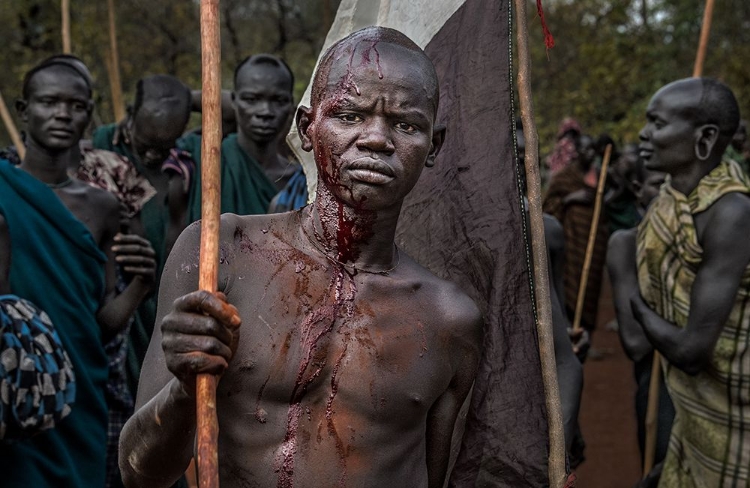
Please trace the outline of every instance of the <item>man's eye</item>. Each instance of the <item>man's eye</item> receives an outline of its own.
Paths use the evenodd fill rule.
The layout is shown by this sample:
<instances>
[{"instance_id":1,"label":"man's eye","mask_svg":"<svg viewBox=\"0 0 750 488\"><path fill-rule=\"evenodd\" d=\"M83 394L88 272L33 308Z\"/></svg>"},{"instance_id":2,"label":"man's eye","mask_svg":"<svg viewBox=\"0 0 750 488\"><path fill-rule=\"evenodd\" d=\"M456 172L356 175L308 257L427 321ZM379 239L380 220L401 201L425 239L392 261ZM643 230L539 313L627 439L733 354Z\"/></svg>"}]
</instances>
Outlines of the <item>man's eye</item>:
<instances>
[{"instance_id":1,"label":"man's eye","mask_svg":"<svg viewBox=\"0 0 750 488\"><path fill-rule=\"evenodd\" d=\"M396 126L398 129L402 131L410 134L416 132L416 127L410 124L403 122L399 122Z\"/></svg>"},{"instance_id":2,"label":"man's eye","mask_svg":"<svg viewBox=\"0 0 750 488\"><path fill-rule=\"evenodd\" d=\"M362 121L362 119L359 115L353 114L340 114L338 117L341 121L349 123L353 123Z\"/></svg>"}]
</instances>

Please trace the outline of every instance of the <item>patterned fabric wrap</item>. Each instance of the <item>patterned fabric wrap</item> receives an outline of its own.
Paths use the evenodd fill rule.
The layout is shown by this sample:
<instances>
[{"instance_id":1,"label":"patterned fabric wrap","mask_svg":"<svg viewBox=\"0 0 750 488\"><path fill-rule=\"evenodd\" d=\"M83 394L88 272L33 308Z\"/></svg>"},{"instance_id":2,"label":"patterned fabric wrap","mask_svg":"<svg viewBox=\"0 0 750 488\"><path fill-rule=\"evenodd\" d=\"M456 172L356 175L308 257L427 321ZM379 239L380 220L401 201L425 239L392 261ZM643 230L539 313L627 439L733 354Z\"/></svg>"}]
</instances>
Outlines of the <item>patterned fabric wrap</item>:
<instances>
[{"instance_id":1,"label":"patterned fabric wrap","mask_svg":"<svg viewBox=\"0 0 750 488\"><path fill-rule=\"evenodd\" d=\"M279 213L293 210L297 210L307 205L308 197L308 193L307 180L303 168L300 166L290 179L283 190L274 197L269 208L269 213Z\"/></svg>"},{"instance_id":2,"label":"patterned fabric wrap","mask_svg":"<svg viewBox=\"0 0 750 488\"><path fill-rule=\"evenodd\" d=\"M118 201L125 205L128 218L131 218L139 212L148 201L156 195L156 191L146 178L139 173L133 164L122 156L108 150L94 149L81 146L81 163L75 177L94 186L108 191L117 197Z\"/></svg>"},{"instance_id":3,"label":"patterned fabric wrap","mask_svg":"<svg viewBox=\"0 0 750 488\"><path fill-rule=\"evenodd\" d=\"M48 315L30 302L13 295L1 295L0 300L0 439L18 439L30 436L40 431L52 428L70 413L75 399L75 377L72 364Z\"/></svg>"},{"instance_id":4,"label":"patterned fabric wrap","mask_svg":"<svg viewBox=\"0 0 750 488\"><path fill-rule=\"evenodd\" d=\"M750 358L750 266L744 273L732 310L715 347L709 366L697 375L691 376L663 361L665 380L676 411L669 447L659 486L686 488L750 487ZM666 183L638 229L638 275L640 291L648 305L666 320L680 327L686 327L691 306L690 297L693 283L703 258L693 217L704 211L724 195L735 192L750 194L750 181L735 162L724 161L703 179L689 196L685 196Z\"/></svg>"}]
</instances>

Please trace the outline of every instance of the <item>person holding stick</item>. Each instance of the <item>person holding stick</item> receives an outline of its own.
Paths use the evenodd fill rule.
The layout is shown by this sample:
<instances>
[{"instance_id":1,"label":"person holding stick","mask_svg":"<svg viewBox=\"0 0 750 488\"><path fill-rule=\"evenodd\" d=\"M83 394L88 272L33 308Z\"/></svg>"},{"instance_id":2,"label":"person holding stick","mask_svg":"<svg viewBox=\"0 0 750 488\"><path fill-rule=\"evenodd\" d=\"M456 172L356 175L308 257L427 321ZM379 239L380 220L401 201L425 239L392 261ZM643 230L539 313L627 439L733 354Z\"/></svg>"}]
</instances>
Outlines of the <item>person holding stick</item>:
<instances>
[{"instance_id":1,"label":"person holding stick","mask_svg":"<svg viewBox=\"0 0 750 488\"><path fill-rule=\"evenodd\" d=\"M33 302L49 315L72 362L76 381L76 397L69 416L52 430L21 442L0 445L0 467L3 487L105 487L107 432L107 406L105 398L108 368L104 344L127 326L135 309L154 284L155 265L153 250L144 238L119 233L120 211L117 199L109 193L69 176L69 162L90 119L93 106L88 78L67 61L52 59L41 63L26 74L23 87L23 98L16 103L19 114L27 129L27 152L19 167L0 160L0 260L11 264L3 267L0 282L5 291ZM128 277L126 289L116 294L116 262Z\"/></svg>"},{"instance_id":2,"label":"person holding stick","mask_svg":"<svg viewBox=\"0 0 750 488\"><path fill-rule=\"evenodd\" d=\"M676 81L661 88L652 98L646 112L647 123L640 133L640 154L649 170L666 172L670 177L651 206L637 233L637 276L640 292L631 297L632 315L642 327L648 341L663 357L664 378L675 407L676 413L659 487L745 486L749 483L750 450L746 447L750 424L750 369L748 365L750 336L750 247L738 245L750 232L750 181L737 164L722 157L739 124L739 108L731 88L710 78L694 78Z\"/></svg>"},{"instance_id":3,"label":"person holding stick","mask_svg":"<svg viewBox=\"0 0 750 488\"><path fill-rule=\"evenodd\" d=\"M160 329L155 333L144 366L137 402L139 409L122 432L120 463L126 486L167 487L185 470L192 454L195 432L195 378L200 372L221 375L217 393L221 486L399 486L442 487L446 476L454 422L473 381L480 354L482 322L478 308L461 289L432 275L394 245L394 234L403 199L415 185L424 166L432 166L444 140L445 128L435 125L439 92L434 67L421 49L398 31L374 26L355 33L334 44L324 55L314 78L310 108L300 107L296 117L304 149L314 153L320 177L315 202L299 211L261 216L222 216L218 294L198 292L197 253L201 225L193 223L179 239L167 264L159 302Z\"/></svg>"},{"instance_id":4,"label":"person holding stick","mask_svg":"<svg viewBox=\"0 0 750 488\"><path fill-rule=\"evenodd\" d=\"M570 320L573 320L574 312L578 298L579 286L582 275L589 233L594 213L595 193L597 178L596 172L593 166L596 156L593 139L589 136L583 135L576 139L576 158L568 165L553 175L544 200L544 211L559 220L562 224L565 236L564 276L565 306ZM582 327L591 333L595 325L603 266L604 267L608 234L605 217L601 214L594 245L581 320Z\"/></svg>"}]
</instances>

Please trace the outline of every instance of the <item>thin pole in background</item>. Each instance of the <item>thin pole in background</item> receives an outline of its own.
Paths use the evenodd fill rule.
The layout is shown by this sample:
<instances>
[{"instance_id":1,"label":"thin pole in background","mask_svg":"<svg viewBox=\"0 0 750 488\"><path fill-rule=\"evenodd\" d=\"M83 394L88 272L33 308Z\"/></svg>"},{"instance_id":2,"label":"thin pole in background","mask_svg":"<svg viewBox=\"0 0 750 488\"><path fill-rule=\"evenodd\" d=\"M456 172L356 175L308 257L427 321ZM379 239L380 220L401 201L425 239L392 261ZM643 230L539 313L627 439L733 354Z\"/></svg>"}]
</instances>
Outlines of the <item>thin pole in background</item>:
<instances>
[{"instance_id":1,"label":"thin pole in background","mask_svg":"<svg viewBox=\"0 0 750 488\"><path fill-rule=\"evenodd\" d=\"M587 245L581 277L579 283L573 326L574 331L580 330L583 309L590 270L598 228L608 167L610 161L612 149L612 145L607 145L603 159L597 187L594 210Z\"/></svg>"},{"instance_id":2,"label":"thin pole in background","mask_svg":"<svg viewBox=\"0 0 750 488\"><path fill-rule=\"evenodd\" d=\"M120 72L119 54L117 45L116 24L116 16L114 0L107 0L108 8L109 36L110 45L109 57L107 65L109 77L113 109L115 120L119 122L125 118L125 111L123 99Z\"/></svg>"},{"instance_id":3,"label":"thin pole in background","mask_svg":"<svg viewBox=\"0 0 750 488\"><path fill-rule=\"evenodd\" d=\"M62 42L63 54L69 54L72 52L71 47L70 18L70 0L61 0L61 26Z\"/></svg>"}]
</instances>

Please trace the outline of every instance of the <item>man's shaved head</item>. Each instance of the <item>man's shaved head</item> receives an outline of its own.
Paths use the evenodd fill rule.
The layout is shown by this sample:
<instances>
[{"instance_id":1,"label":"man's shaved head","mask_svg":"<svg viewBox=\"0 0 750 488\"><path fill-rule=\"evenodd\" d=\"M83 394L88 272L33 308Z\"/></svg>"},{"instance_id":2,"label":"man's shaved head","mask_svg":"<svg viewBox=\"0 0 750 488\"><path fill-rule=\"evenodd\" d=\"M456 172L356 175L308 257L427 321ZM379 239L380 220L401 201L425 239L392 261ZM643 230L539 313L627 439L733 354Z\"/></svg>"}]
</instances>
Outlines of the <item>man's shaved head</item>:
<instances>
[{"instance_id":1,"label":"man's shaved head","mask_svg":"<svg viewBox=\"0 0 750 488\"><path fill-rule=\"evenodd\" d=\"M154 75L143 78L138 81L133 111L134 117L143 107L147 107L149 111L166 120L186 124L190 116L191 104L191 93L189 88L177 78L169 75Z\"/></svg>"},{"instance_id":2,"label":"man's shaved head","mask_svg":"<svg viewBox=\"0 0 750 488\"><path fill-rule=\"evenodd\" d=\"M655 96L678 92L693 92L691 99L695 103L683 104L681 111L683 116L693 121L696 126L711 124L718 126L720 135L720 140L727 143L732 139L740 123L740 112L738 103L732 91L727 85L711 78L687 78L670 83L661 89Z\"/></svg>"},{"instance_id":3,"label":"man's shaved head","mask_svg":"<svg viewBox=\"0 0 750 488\"><path fill-rule=\"evenodd\" d=\"M311 94L311 103L313 110L329 93L331 84L346 85L347 81L346 76L340 80L328 80L333 64L341 60L348 64L349 70L358 65L371 62L379 63L380 53L376 47L386 44L395 47L399 56L410 56L423 76L421 80L425 85L425 89L433 103L436 117L439 97L438 79L433 64L421 48L404 34L394 29L377 26L371 26L355 32L333 44L323 55L315 74ZM421 81L415 79L415 83Z\"/></svg>"}]
</instances>

